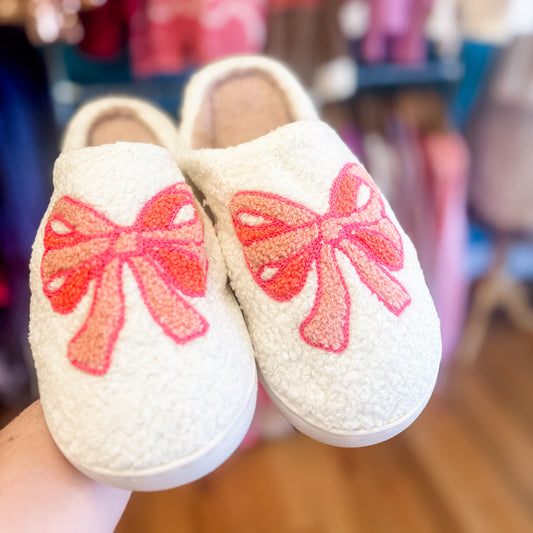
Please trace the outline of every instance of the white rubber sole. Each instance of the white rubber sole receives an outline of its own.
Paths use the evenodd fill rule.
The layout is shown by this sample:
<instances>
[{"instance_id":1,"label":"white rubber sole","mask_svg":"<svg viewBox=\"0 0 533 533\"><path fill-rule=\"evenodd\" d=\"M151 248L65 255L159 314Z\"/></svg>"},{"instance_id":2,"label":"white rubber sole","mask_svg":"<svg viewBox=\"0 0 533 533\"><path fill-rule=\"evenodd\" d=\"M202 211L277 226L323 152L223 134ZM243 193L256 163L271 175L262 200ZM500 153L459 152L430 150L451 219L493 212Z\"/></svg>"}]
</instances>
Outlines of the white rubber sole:
<instances>
[{"instance_id":1,"label":"white rubber sole","mask_svg":"<svg viewBox=\"0 0 533 533\"><path fill-rule=\"evenodd\" d=\"M125 471L118 472L110 470L88 468L83 465L70 460L66 452L61 450L67 459L80 471L89 477L104 484L121 489L133 491L156 491L174 488L192 482L205 476L214 470L229 458L237 448L244 438L249 428L255 411L257 392L257 380L255 377L252 389L246 403L225 432L207 446L190 455L181 458L171 463L145 470Z\"/></svg>"},{"instance_id":2,"label":"white rubber sole","mask_svg":"<svg viewBox=\"0 0 533 533\"><path fill-rule=\"evenodd\" d=\"M310 423L299 415L276 395L269 386L258 368L259 378L263 386L269 397L287 420L298 430L317 441L333 446L350 448L367 446L380 443L389 439L395 436L411 425L420 414L428 402L433 392L436 381L437 375L425 398L416 408L401 418L391 423L372 430L339 431L326 429Z\"/></svg>"}]
</instances>

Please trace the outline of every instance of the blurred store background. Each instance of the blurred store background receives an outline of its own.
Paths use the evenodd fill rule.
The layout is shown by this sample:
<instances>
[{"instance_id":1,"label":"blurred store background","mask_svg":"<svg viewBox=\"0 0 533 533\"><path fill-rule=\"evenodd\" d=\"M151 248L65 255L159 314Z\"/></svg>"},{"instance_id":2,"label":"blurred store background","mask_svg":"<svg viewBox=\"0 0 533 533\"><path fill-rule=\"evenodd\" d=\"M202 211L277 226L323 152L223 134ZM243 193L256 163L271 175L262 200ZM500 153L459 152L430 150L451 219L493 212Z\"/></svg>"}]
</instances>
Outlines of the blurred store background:
<instances>
[{"instance_id":1,"label":"blurred store background","mask_svg":"<svg viewBox=\"0 0 533 533\"><path fill-rule=\"evenodd\" d=\"M27 337L29 296L27 267L34 234L47 204L51 188L51 172L65 123L80 104L99 95L114 93L137 95L158 104L176 118L184 84L195 70L207 62L236 53L263 53L285 60L308 87L322 113L369 169L415 244L442 323L444 359L436 393L420 419L400 437L368 449L338 450L313 442L289 429L263 395L260 399L257 417L244 445L225 465L205 479L170 492L134 495L117 531L122 532L210 531L247 532L410 531L533 532L533 40L533 1L521 0L0 0L0 427L38 395Z\"/></svg>"}]
</instances>

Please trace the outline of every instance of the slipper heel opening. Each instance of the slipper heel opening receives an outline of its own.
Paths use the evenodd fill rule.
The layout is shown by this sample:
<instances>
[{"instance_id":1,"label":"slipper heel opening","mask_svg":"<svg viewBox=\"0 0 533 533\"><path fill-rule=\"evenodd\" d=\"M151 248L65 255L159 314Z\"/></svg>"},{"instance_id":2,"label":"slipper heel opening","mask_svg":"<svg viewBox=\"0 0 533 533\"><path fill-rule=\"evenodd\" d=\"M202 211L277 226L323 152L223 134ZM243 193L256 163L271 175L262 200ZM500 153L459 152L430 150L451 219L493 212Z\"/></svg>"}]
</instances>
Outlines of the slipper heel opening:
<instances>
[{"instance_id":1,"label":"slipper heel opening","mask_svg":"<svg viewBox=\"0 0 533 533\"><path fill-rule=\"evenodd\" d=\"M132 109L117 107L109 109L97 117L89 129L87 135L87 146L99 146L105 144L109 144L121 141L128 142L147 143L162 146L162 144L157 136L150 126Z\"/></svg>"},{"instance_id":2,"label":"slipper heel opening","mask_svg":"<svg viewBox=\"0 0 533 533\"><path fill-rule=\"evenodd\" d=\"M294 112L284 91L276 80L269 72L256 68L236 70L211 85L205 93L205 98L194 123L192 148L225 148L247 142L262 136L279 127L296 120Z\"/></svg>"}]
</instances>

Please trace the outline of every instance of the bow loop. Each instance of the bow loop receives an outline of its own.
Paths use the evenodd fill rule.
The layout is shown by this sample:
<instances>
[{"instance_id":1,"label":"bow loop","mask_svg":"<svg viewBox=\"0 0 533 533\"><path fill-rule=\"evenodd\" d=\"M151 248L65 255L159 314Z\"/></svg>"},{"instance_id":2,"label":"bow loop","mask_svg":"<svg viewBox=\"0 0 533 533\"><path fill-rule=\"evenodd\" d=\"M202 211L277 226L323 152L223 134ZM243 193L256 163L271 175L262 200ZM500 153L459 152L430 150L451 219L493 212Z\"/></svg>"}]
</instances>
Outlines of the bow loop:
<instances>
[{"instance_id":1,"label":"bow loop","mask_svg":"<svg viewBox=\"0 0 533 533\"><path fill-rule=\"evenodd\" d=\"M137 218L139 225L144 229L158 229L165 228L169 229L173 226L180 224L173 224L177 214L186 206L193 206L193 201L190 192L184 188L176 187L168 189L157 195L144 205ZM189 218L192 220L196 217L194 211Z\"/></svg>"},{"instance_id":2,"label":"bow loop","mask_svg":"<svg viewBox=\"0 0 533 533\"><path fill-rule=\"evenodd\" d=\"M279 196L255 192L237 193L230 203L230 210L237 235L246 250L246 260L254 279L268 295L278 301L288 301L300 292L305 282L307 266L312 262L314 252L313 245L319 236L318 217L311 211L304 207L293 203Z\"/></svg>"},{"instance_id":3,"label":"bow loop","mask_svg":"<svg viewBox=\"0 0 533 533\"><path fill-rule=\"evenodd\" d=\"M66 246L70 246L100 236L107 235L114 231L117 226L106 217L90 207L77 200L67 197L62 197L55 204L52 210L47 225L46 223L44 242L46 248L62 248Z\"/></svg>"},{"instance_id":4,"label":"bow loop","mask_svg":"<svg viewBox=\"0 0 533 533\"><path fill-rule=\"evenodd\" d=\"M107 372L114 345L124 322L125 304L122 289L122 274L125 263L132 270L139 286L141 295L154 319L168 336L178 343L183 343L206 333L208 324L178 293L196 297L205 295L206 285L207 259L203 239L203 227L189 189L185 184L176 184L163 190L145 204L133 225L126 227L117 225L88 205L69 197L60 198L54 206L45 229L44 244L45 249L41 266L41 273L44 291L56 313L71 313L87 293L91 281L96 280L91 308L84 324L69 344L68 356L72 363L85 371L98 375Z\"/></svg>"},{"instance_id":5,"label":"bow loop","mask_svg":"<svg viewBox=\"0 0 533 533\"><path fill-rule=\"evenodd\" d=\"M264 238L272 237L291 230L291 229L315 223L317 218L313 212L303 206L294 203L278 195L255 192L244 192L235 194L231 201L230 208L236 232L240 241L244 243L255 242Z\"/></svg>"},{"instance_id":6,"label":"bow loop","mask_svg":"<svg viewBox=\"0 0 533 533\"><path fill-rule=\"evenodd\" d=\"M45 253L42 260L41 271L44 291L56 312L65 313L71 312L86 293L90 282L102 272L103 262L99 259L111 247L110 236L116 227L112 222L89 207L69 197L63 197L58 200L52 209L49 220L45 227L44 243Z\"/></svg>"}]
</instances>

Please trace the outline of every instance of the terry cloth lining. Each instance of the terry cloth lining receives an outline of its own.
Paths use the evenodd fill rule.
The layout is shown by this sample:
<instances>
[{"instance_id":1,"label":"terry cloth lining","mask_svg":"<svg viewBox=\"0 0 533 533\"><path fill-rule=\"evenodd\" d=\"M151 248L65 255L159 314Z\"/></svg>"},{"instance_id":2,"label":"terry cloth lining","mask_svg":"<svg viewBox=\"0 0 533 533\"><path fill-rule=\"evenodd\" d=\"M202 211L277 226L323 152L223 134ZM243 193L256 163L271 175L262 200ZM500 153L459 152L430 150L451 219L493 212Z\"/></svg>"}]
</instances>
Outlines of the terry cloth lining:
<instances>
[{"instance_id":1,"label":"terry cloth lining","mask_svg":"<svg viewBox=\"0 0 533 533\"><path fill-rule=\"evenodd\" d=\"M158 145L162 145L153 131L132 109L116 107L109 110L99 116L90 127L87 136L87 146L98 146L103 144L114 143L118 141L148 143Z\"/></svg>"},{"instance_id":2,"label":"terry cloth lining","mask_svg":"<svg viewBox=\"0 0 533 533\"><path fill-rule=\"evenodd\" d=\"M253 68L234 72L209 87L195 124L193 136L193 148L226 148L252 140L296 119L286 96L274 78L262 70Z\"/></svg>"}]
</instances>

